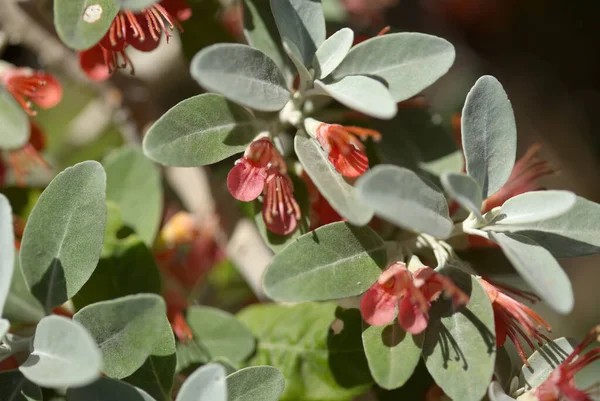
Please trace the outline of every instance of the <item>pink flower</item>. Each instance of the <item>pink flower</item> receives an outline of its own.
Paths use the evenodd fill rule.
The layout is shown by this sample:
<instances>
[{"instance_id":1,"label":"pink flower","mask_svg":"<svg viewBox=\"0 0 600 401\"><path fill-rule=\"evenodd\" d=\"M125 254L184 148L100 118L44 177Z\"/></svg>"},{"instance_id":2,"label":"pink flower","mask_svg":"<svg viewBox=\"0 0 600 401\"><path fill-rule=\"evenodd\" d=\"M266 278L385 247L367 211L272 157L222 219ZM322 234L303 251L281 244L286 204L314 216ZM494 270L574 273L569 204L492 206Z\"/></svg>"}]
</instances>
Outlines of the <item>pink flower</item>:
<instances>
[{"instance_id":1,"label":"pink flower","mask_svg":"<svg viewBox=\"0 0 600 401\"><path fill-rule=\"evenodd\" d=\"M532 392L534 397L540 401L559 401L563 400L574 401L593 401L588 390L580 390L575 387L574 375L587 366L600 359L600 345L586 352L585 349L595 342L600 342L600 326L596 326L562 363L555 369L545 381Z\"/></svg>"},{"instance_id":2,"label":"pink flower","mask_svg":"<svg viewBox=\"0 0 600 401\"><path fill-rule=\"evenodd\" d=\"M412 334L418 334L424 331L428 324L429 318L429 310L433 301L439 298L442 292L451 297L455 308L468 302L470 298L456 286L449 278L438 273L428 267L418 269L414 274L409 271L404 263L396 262L383 272L376 283L363 295L360 307L363 318L368 324L375 326L383 326L392 322L398 305L398 322L405 331Z\"/></svg>"},{"instance_id":3,"label":"pink flower","mask_svg":"<svg viewBox=\"0 0 600 401\"><path fill-rule=\"evenodd\" d=\"M228 188L231 194L235 199L246 202L254 200L263 192L265 181L267 177L267 168L273 159L279 156L272 143L269 139L259 139L251 143L246 150L244 156L237 161L235 165L229 173L227 179Z\"/></svg>"},{"instance_id":4,"label":"pink flower","mask_svg":"<svg viewBox=\"0 0 600 401\"><path fill-rule=\"evenodd\" d=\"M34 104L42 109L46 109L54 107L59 103L62 98L62 87L58 81L50 74L26 68L15 68L7 68L2 75L0 81L5 88L29 115L33 116L37 113L32 109Z\"/></svg>"}]
</instances>

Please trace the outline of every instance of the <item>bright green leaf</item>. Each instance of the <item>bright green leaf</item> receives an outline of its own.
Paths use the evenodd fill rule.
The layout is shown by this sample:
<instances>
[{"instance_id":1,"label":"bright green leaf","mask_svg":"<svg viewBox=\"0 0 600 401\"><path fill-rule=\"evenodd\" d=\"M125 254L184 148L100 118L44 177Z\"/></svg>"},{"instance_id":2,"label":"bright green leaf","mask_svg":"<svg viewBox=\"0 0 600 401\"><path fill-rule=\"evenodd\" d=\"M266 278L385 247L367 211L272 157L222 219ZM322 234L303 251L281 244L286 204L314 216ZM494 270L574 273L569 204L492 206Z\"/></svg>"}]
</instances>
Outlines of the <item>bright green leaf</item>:
<instances>
[{"instance_id":1,"label":"bright green leaf","mask_svg":"<svg viewBox=\"0 0 600 401\"><path fill-rule=\"evenodd\" d=\"M5 150L12 150L19 149L28 142L30 135L30 124L26 113L8 92L0 88L0 127L2 127L0 133L0 149Z\"/></svg>"},{"instance_id":2,"label":"bright green leaf","mask_svg":"<svg viewBox=\"0 0 600 401\"><path fill-rule=\"evenodd\" d=\"M106 199L116 203L119 207L123 221L127 225L131 227L148 246L152 246L155 237L162 217L162 208L163 194L160 173L156 165L143 155L140 149L129 147L124 147L109 154L103 161L107 176Z\"/></svg>"},{"instance_id":3,"label":"bright green leaf","mask_svg":"<svg viewBox=\"0 0 600 401\"><path fill-rule=\"evenodd\" d=\"M397 225L418 232L426 233L442 239L447 238L451 233L453 225L449 217L448 206L446 199L441 191L431 183L425 180L412 171L405 168L388 165L380 165L368 171L358 179L356 186L363 202L375 210L376 214Z\"/></svg>"},{"instance_id":4,"label":"bright green leaf","mask_svg":"<svg viewBox=\"0 0 600 401\"><path fill-rule=\"evenodd\" d=\"M279 370L271 366L253 366L238 371L226 377L227 385L228 401L278 401L285 388L285 378Z\"/></svg>"},{"instance_id":5,"label":"bright green leaf","mask_svg":"<svg viewBox=\"0 0 600 401\"><path fill-rule=\"evenodd\" d=\"M54 3L54 24L57 32L61 40L69 47L76 50L86 50L99 42L108 30L120 8L120 0L56 0Z\"/></svg>"},{"instance_id":6,"label":"bright green leaf","mask_svg":"<svg viewBox=\"0 0 600 401\"><path fill-rule=\"evenodd\" d=\"M158 163L171 166L188 167L202 166L215 163L243 151L259 132L250 113L243 108L228 101L222 96L215 94L203 94L183 101L172 108L159 119L150 129L144 139L143 146L145 155Z\"/></svg>"},{"instance_id":7,"label":"bright green leaf","mask_svg":"<svg viewBox=\"0 0 600 401\"><path fill-rule=\"evenodd\" d=\"M366 76L356 75L344 77L340 80L330 84L326 84L318 80L314 84L319 94L330 96L347 107L375 118L384 119L390 119L394 117L397 111L396 103L385 86L377 80Z\"/></svg>"},{"instance_id":8,"label":"bright green leaf","mask_svg":"<svg viewBox=\"0 0 600 401\"><path fill-rule=\"evenodd\" d=\"M387 261L386 249L383 241L374 231L367 227L355 227L345 222L338 222L321 227L299 238L276 255L268 266L263 278L265 292L270 298L278 301L295 302L335 299L359 295L367 290L378 278Z\"/></svg>"},{"instance_id":9,"label":"bright green leaf","mask_svg":"<svg viewBox=\"0 0 600 401\"><path fill-rule=\"evenodd\" d=\"M562 215L568 212L576 204L577 196L573 193L568 191L552 190L547 190L543 191L536 191L526 192L509 199L502 206L500 210L500 218L497 218L492 224L506 225L519 224L528 224L551 219Z\"/></svg>"},{"instance_id":10,"label":"bright green leaf","mask_svg":"<svg viewBox=\"0 0 600 401\"><path fill-rule=\"evenodd\" d=\"M484 199L498 191L505 184L511 173L514 166L516 154L516 140L517 136L515 120L511 104L505 91L496 78L489 76L484 76L477 81L467 96L462 113L462 141L466 162L466 172L475 179L482 189L482 195Z\"/></svg>"},{"instance_id":11,"label":"bright green leaf","mask_svg":"<svg viewBox=\"0 0 600 401\"><path fill-rule=\"evenodd\" d=\"M364 225L368 223L373 216L373 211L362 202L360 201L358 193L354 187L347 182L329 161L327 155L317 141L307 136L303 131L299 131L295 138L295 151L306 172L323 196L327 199L330 204L340 215L351 223L357 225Z\"/></svg>"},{"instance_id":12,"label":"bright green leaf","mask_svg":"<svg viewBox=\"0 0 600 401\"><path fill-rule=\"evenodd\" d=\"M285 105L290 98L290 93L287 89L284 77L273 60L261 51L242 44L223 44L213 45L203 49L193 58L190 66L192 77L207 90L219 93L230 100L243 106L262 111L278 111Z\"/></svg>"},{"instance_id":13,"label":"bright green leaf","mask_svg":"<svg viewBox=\"0 0 600 401\"><path fill-rule=\"evenodd\" d=\"M44 191L32 211L27 223L23 237L20 254L21 269L30 290L42 304L48 314L56 306L60 305L76 294L92 274L99 260L103 240L106 221L105 191L106 183L106 175L101 165L94 161L87 161L68 168L56 176Z\"/></svg>"},{"instance_id":14,"label":"bright green leaf","mask_svg":"<svg viewBox=\"0 0 600 401\"><path fill-rule=\"evenodd\" d=\"M4 306L9 293L13 274L15 259L14 227L13 222L12 209L8 200L4 195L0 194L0 318L3 314Z\"/></svg>"},{"instance_id":15,"label":"bright green leaf","mask_svg":"<svg viewBox=\"0 0 600 401\"><path fill-rule=\"evenodd\" d=\"M41 320L37 327L33 343L33 351L29 357L19 368L25 377L39 386L51 388L61 388L69 386L81 386L89 384L101 376L102 355L89 332L77 322L61 316L51 315Z\"/></svg>"},{"instance_id":16,"label":"bright green leaf","mask_svg":"<svg viewBox=\"0 0 600 401\"><path fill-rule=\"evenodd\" d=\"M389 90L396 102L408 99L416 95L429 86L446 73L454 61L455 55L454 47L444 39L429 35L418 33L394 33L372 38L353 47L340 65L333 73L333 78L338 79L351 75L360 75L375 76L383 79L387 82Z\"/></svg>"},{"instance_id":17,"label":"bright green leaf","mask_svg":"<svg viewBox=\"0 0 600 401\"><path fill-rule=\"evenodd\" d=\"M312 64L316 72L315 73L316 78L324 79L334 71L344 59L348 53L354 41L354 34L352 30L348 28L342 28L329 37L320 45L315 54Z\"/></svg>"},{"instance_id":18,"label":"bright green leaf","mask_svg":"<svg viewBox=\"0 0 600 401\"><path fill-rule=\"evenodd\" d=\"M549 306L557 312L563 314L569 313L574 305L574 297L572 288L569 278L553 256L545 249L531 239L522 235L509 233L496 233L490 232L490 239L498 243L511 263L523 278Z\"/></svg>"},{"instance_id":19,"label":"bright green leaf","mask_svg":"<svg viewBox=\"0 0 600 401\"><path fill-rule=\"evenodd\" d=\"M457 201L460 205L478 217L482 219L481 209L482 201L481 189L476 181L471 177L465 174L449 173L441 175L441 182L445 189L453 199Z\"/></svg>"},{"instance_id":20,"label":"bright green leaf","mask_svg":"<svg viewBox=\"0 0 600 401\"><path fill-rule=\"evenodd\" d=\"M22 373L17 370L0 372L0 401L42 401L42 393L40 388L25 378Z\"/></svg>"},{"instance_id":21,"label":"bright green leaf","mask_svg":"<svg viewBox=\"0 0 600 401\"><path fill-rule=\"evenodd\" d=\"M191 375L186 380L179 391L176 401L229 401L227 391L226 374L224 368L218 364L210 364L202 367L197 370Z\"/></svg>"},{"instance_id":22,"label":"bright green leaf","mask_svg":"<svg viewBox=\"0 0 600 401\"><path fill-rule=\"evenodd\" d=\"M457 311L453 311L451 300L441 299L434 303L430 312L430 318L423 344L423 356L427 367L434 380L451 399L465 401L480 401L486 392L494 371L496 348L495 329L493 312L489 298L477 278L473 277L454 268L444 268L442 273L448 274L457 286L470 296L470 302Z\"/></svg>"},{"instance_id":23,"label":"bright green leaf","mask_svg":"<svg viewBox=\"0 0 600 401\"><path fill-rule=\"evenodd\" d=\"M67 392L67 397L69 401L88 401L92 400L103 401L153 401L155 400L143 391L121 381L105 377L102 377L95 382L84 387L74 388L69 388Z\"/></svg>"},{"instance_id":24,"label":"bright green leaf","mask_svg":"<svg viewBox=\"0 0 600 401\"><path fill-rule=\"evenodd\" d=\"M130 375L141 367L150 354L161 333L161 325L166 312L166 305L159 295L141 294L108 301L100 302L87 306L76 313L73 319L88 329L102 352L103 358L103 372L109 377L121 379Z\"/></svg>"}]
</instances>

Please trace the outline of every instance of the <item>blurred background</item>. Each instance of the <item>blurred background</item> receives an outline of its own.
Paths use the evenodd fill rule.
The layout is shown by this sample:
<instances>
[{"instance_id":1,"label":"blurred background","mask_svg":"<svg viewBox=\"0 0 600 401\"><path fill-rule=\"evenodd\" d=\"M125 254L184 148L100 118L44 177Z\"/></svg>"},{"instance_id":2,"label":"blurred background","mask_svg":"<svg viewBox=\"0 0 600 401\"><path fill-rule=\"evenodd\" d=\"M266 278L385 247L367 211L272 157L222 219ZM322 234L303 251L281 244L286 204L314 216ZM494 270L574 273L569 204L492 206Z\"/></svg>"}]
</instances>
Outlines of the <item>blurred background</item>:
<instances>
[{"instance_id":1,"label":"blurred background","mask_svg":"<svg viewBox=\"0 0 600 401\"><path fill-rule=\"evenodd\" d=\"M599 169L600 157L600 39L597 17L587 1L541 0L520 1L512 0L323 0L331 34L338 26L349 25L358 34L371 37L390 24L393 32L416 31L444 37L457 47L456 61L450 72L424 92L438 118L448 123L454 114L460 112L467 92L480 75L492 74L502 82L513 104L519 135L519 157L533 142L542 144L541 154L560 172L544 179L543 185L549 188L566 189L600 203ZM186 0L192 9L192 18L183 23L183 35L176 33L168 44L163 40L159 48L150 53L131 51L130 56L135 66L135 76L120 70L109 81L91 82L79 68L77 54L63 46L54 32L51 0L0 0L0 58L16 65L44 69L57 75L64 88L63 100L57 108L39 113L37 120L47 134L47 146L44 155L54 170L40 172L29 177L31 189L10 187L6 190L23 198L24 215L41 191L35 187L41 187L53 173L82 160L103 158L106 153L126 143L139 143L145 130L171 106L202 91L188 73L188 61L200 49L216 42L243 41L241 7L236 0ZM227 193L224 179L232 160L204 169L170 169L166 171L167 205L192 211L205 226L217 222L223 229L217 241L227 256L226 268L211 279L213 288L233 288L236 297L221 294L217 289L207 293L202 303L232 302L228 309L234 310L253 299L252 288L261 296L258 284L262 268L271 257L253 226L242 218L242 213ZM543 306L537 308L555 329L552 335L580 337L600 321L598 286L600 256L560 261L573 281L576 297L575 311L569 316L557 316ZM497 254L483 252L477 262L492 269L502 257ZM519 278L507 275L507 280L519 284Z\"/></svg>"}]
</instances>

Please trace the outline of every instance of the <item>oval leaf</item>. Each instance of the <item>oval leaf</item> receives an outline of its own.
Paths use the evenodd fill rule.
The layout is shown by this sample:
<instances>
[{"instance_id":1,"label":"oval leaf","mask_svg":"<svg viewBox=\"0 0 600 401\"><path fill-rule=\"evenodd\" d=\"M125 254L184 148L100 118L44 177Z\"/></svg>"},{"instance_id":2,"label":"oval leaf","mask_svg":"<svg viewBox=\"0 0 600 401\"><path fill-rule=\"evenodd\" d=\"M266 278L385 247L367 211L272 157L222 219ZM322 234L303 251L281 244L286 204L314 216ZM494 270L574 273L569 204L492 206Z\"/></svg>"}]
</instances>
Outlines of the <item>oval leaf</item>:
<instances>
[{"instance_id":1,"label":"oval leaf","mask_svg":"<svg viewBox=\"0 0 600 401\"><path fill-rule=\"evenodd\" d=\"M329 224L302 236L285 248L272 259L263 277L265 293L273 300L291 302L313 301L343 298L358 295L364 292L376 281L387 262L385 243L374 231L367 227L354 227L346 223L340 222Z\"/></svg>"},{"instance_id":2,"label":"oval leaf","mask_svg":"<svg viewBox=\"0 0 600 401\"><path fill-rule=\"evenodd\" d=\"M516 196L510 199L503 204L500 211L501 218L493 223L502 225L507 224L528 224L551 219L562 215L568 212L576 203L577 197L574 193L568 191L552 190L547 190L543 191L533 191L524 193Z\"/></svg>"},{"instance_id":3,"label":"oval leaf","mask_svg":"<svg viewBox=\"0 0 600 401\"><path fill-rule=\"evenodd\" d=\"M445 189L452 198L467 210L481 219L482 218L481 209L482 201L481 189L476 181L471 177L465 174L449 173L441 175L441 182Z\"/></svg>"},{"instance_id":4,"label":"oval leaf","mask_svg":"<svg viewBox=\"0 0 600 401\"><path fill-rule=\"evenodd\" d=\"M507 395L502 387L498 382L494 381L494 382L490 383L488 390L488 397L490 401L517 401L511 397Z\"/></svg>"},{"instance_id":5,"label":"oval leaf","mask_svg":"<svg viewBox=\"0 0 600 401\"><path fill-rule=\"evenodd\" d=\"M511 173L514 166L516 154L516 124L511 104L505 91L496 78L489 76L484 76L478 80L468 94L462 113L462 141L466 162L466 172L475 179L482 189L482 195L484 199L495 193L505 184Z\"/></svg>"},{"instance_id":6,"label":"oval leaf","mask_svg":"<svg viewBox=\"0 0 600 401\"><path fill-rule=\"evenodd\" d=\"M356 75L345 77L338 81L330 84L325 84L319 80L315 81L315 89L321 94L330 96L347 107L375 118L384 119L391 119L396 115L397 109L396 103L384 85L375 79L364 76Z\"/></svg>"},{"instance_id":7,"label":"oval leaf","mask_svg":"<svg viewBox=\"0 0 600 401\"><path fill-rule=\"evenodd\" d=\"M4 338L4 337L10 328L10 323L8 320L1 318L0 319L0 344Z\"/></svg>"},{"instance_id":8,"label":"oval leaf","mask_svg":"<svg viewBox=\"0 0 600 401\"><path fill-rule=\"evenodd\" d=\"M18 149L27 143L30 137L30 125L26 113L8 92L0 88L0 126L2 127L0 133L0 149L5 150L13 150Z\"/></svg>"},{"instance_id":9,"label":"oval leaf","mask_svg":"<svg viewBox=\"0 0 600 401\"><path fill-rule=\"evenodd\" d=\"M162 217L162 204L163 196L161 179L159 170L138 148L125 147L109 154L103 161L107 177L106 198L118 205L123 222L135 231L138 235L148 246L152 246L155 237Z\"/></svg>"},{"instance_id":10,"label":"oval leaf","mask_svg":"<svg viewBox=\"0 0 600 401\"><path fill-rule=\"evenodd\" d=\"M17 370L12 370L10 371L0 372L0 401L42 401L42 393L40 388L25 378L22 373Z\"/></svg>"},{"instance_id":11,"label":"oval leaf","mask_svg":"<svg viewBox=\"0 0 600 401\"><path fill-rule=\"evenodd\" d=\"M33 351L29 357L19 368L25 377L39 386L50 388L61 388L71 386L84 386L100 378L102 362L102 355L88 331L78 323L64 317L52 315L41 320L37 327L33 343Z\"/></svg>"},{"instance_id":12,"label":"oval leaf","mask_svg":"<svg viewBox=\"0 0 600 401\"><path fill-rule=\"evenodd\" d=\"M135 12L140 11L153 5L154 4L159 2L159 0L118 0L122 9L130 10Z\"/></svg>"},{"instance_id":13,"label":"oval leaf","mask_svg":"<svg viewBox=\"0 0 600 401\"><path fill-rule=\"evenodd\" d=\"M568 277L556 260L548 251L529 238L522 235L507 233L498 233L490 232L490 239L498 243L507 257L520 275L552 309L561 314L568 314L574 306L574 297L572 287Z\"/></svg>"},{"instance_id":14,"label":"oval leaf","mask_svg":"<svg viewBox=\"0 0 600 401\"><path fill-rule=\"evenodd\" d=\"M93 46L99 42L108 30L115 17L119 11L120 0L56 0L54 3L54 24L57 32L61 40L69 47L76 50L85 50Z\"/></svg>"},{"instance_id":15,"label":"oval leaf","mask_svg":"<svg viewBox=\"0 0 600 401\"><path fill-rule=\"evenodd\" d=\"M184 382L179 391L176 401L228 401L226 377L225 369L220 364L208 364L198 369Z\"/></svg>"},{"instance_id":16,"label":"oval leaf","mask_svg":"<svg viewBox=\"0 0 600 401\"><path fill-rule=\"evenodd\" d=\"M245 45L237 44L216 44L205 48L195 55L190 65L192 77L207 90L213 91L221 94L233 101L247 107L262 111L278 111L285 105L290 98L290 93L286 88L285 80L274 61L260 51Z\"/></svg>"},{"instance_id":17,"label":"oval leaf","mask_svg":"<svg viewBox=\"0 0 600 401\"><path fill-rule=\"evenodd\" d=\"M271 8L274 17L281 37L289 39L299 48L305 66L309 66L318 47L324 42L326 34L325 20L321 3L321 0L270 0Z\"/></svg>"},{"instance_id":18,"label":"oval leaf","mask_svg":"<svg viewBox=\"0 0 600 401\"><path fill-rule=\"evenodd\" d=\"M363 202L375 210L376 214L389 221L402 227L418 232L426 233L442 239L449 237L453 227L449 215L447 202L442 192L430 182L426 181L411 170L391 165L379 165L361 176L357 182L356 186Z\"/></svg>"},{"instance_id":19,"label":"oval leaf","mask_svg":"<svg viewBox=\"0 0 600 401\"><path fill-rule=\"evenodd\" d=\"M20 269L19 260L18 255L15 259L14 269L9 292L4 305L3 317L14 323L26 323L36 325L45 315L44 310L40 303L31 293L28 288Z\"/></svg>"},{"instance_id":20,"label":"oval leaf","mask_svg":"<svg viewBox=\"0 0 600 401\"><path fill-rule=\"evenodd\" d=\"M357 225L365 225L373 218L373 211L362 202L361 202L357 191L352 185L348 184L341 175L329 161L326 154L317 141L307 136L303 131L299 131L295 138L295 151L306 172L320 192L327 200L334 209L337 212L351 223Z\"/></svg>"},{"instance_id":21,"label":"oval leaf","mask_svg":"<svg viewBox=\"0 0 600 401\"><path fill-rule=\"evenodd\" d=\"M299 87L304 88L310 83L314 80L312 74L308 71L307 67L303 64L302 57L298 48L292 41L284 37L282 40L284 50L296 68L300 80Z\"/></svg>"},{"instance_id":22,"label":"oval leaf","mask_svg":"<svg viewBox=\"0 0 600 401\"><path fill-rule=\"evenodd\" d=\"M143 147L145 155L158 163L169 166L188 167L202 166L215 163L233 155L243 152L258 133L257 128L250 113L243 108L226 100L223 96L212 94L203 94L183 101L172 108L154 123L144 138Z\"/></svg>"},{"instance_id":23,"label":"oval leaf","mask_svg":"<svg viewBox=\"0 0 600 401\"><path fill-rule=\"evenodd\" d=\"M369 326L365 323L365 327L362 334L363 344L371 373L379 386L385 389L390 390L403 386L412 375L420 360L421 354L420 342L410 334L405 332L398 324L396 318L392 324L385 326Z\"/></svg>"},{"instance_id":24,"label":"oval leaf","mask_svg":"<svg viewBox=\"0 0 600 401\"><path fill-rule=\"evenodd\" d=\"M141 367L150 354L161 333L162 324L166 311L166 305L159 295L141 294L121 298L114 300L95 303L82 309L74 315L73 319L88 329L102 352L104 362L103 371L107 376L119 379L127 377Z\"/></svg>"},{"instance_id":25,"label":"oval leaf","mask_svg":"<svg viewBox=\"0 0 600 401\"><path fill-rule=\"evenodd\" d=\"M542 384L558 366L562 362L572 353L577 344L575 340L562 337L547 343L533 353L528 359L530 368L525 365L521 368L520 381L522 385L529 389L535 388Z\"/></svg>"},{"instance_id":26,"label":"oval leaf","mask_svg":"<svg viewBox=\"0 0 600 401\"><path fill-rule=\"evenodd\" d=\"M271 366L255 366L242 369L232 374L227 377L227 383L228 401L278 401L285 388L285 379L279 370Z\"/></svg>"},{"instance_id":27,"label":"oval leaf","mask_svg":"<svg viewBox=\"0 0 600 401\"><path fill-rule=\"evenodd\" d=\"M0 194L0 317L3 316L4 306L9 293L13 275L15 254L14 230L13 221L12 209L8 200L4 195Z\"/></svg>"},{"instance_id":28,"label":"oval leaf","mask_svg":"<svg viewBox=\"0 0 600 401\"><path fill-rule=\"evenodd\" d=\"M338 79L351 75L364 75L380 77L386 81L390 92L395 101L399 102L413 97L429 86L446 73L454 61L455 55L454 47L444 39L429 35L418 33L395 33L372 38L353 47L340 65L333 73L333 78Z\"/></svg>"},{"instance_id":29,"label":"oval leaf","mask_svg":"<svg viewBox=\"0 0 600 401\"><path fill-rule=\"evenodd\" d=\"M324 79L334 71L344 59L352 46L354 39L354 34L352 30L348 28L343 28L333 34L323 42L316 52L312 63L315 70L315 76L320 79Z\"/></svg>"},{"instance_id":30,"label":"oval leaf","mask_svg":"<svg viewBox=\"0 0 600 401\"><path fill-rule=\"evenodd\" d=\"M423 355L427 368L436 382L451 399L465 401L480 401L485 394L494 371L496 348L494 317L490 301L485 291L479 283L478 279L455 268L444 268L443 273L448 274L452 279L470 298L470 303L457 311L453 311L451 300L441 299L434 303L430 313L430 321L425 333L423 345Z\"/></svg>"},{"instance_id":31,"label":"oval leaf","mask_svg":"<svg viewBox=\"0 0 600 401\"><path fill-rule=\"evenodd\" d=\"M69 401L88 401L92 400L105 401L113 400L124 401L153 401L155 400L142 390L135 388L135 387L121 381L105 377L101 377L100 379L93 383L84 387L74 388L69 388L67 392L67 397Z\"/></svg>"},{"instance_id":32,"label":"oval leaf","mask_svg":"<svg viewBox=\"0 0 600 401\"><path fill-rule=\"evenodd\" d=\"M105 199L106 177L104 170L100 164L94 161L87 161L68 168L56 176L44 191L30 214L23 236L20 253L21 268L27 284L33 294L42 304L48 314L56 306L60 305L76 294L92 274L98 262L101 252L106 222L106 210Z\"/></svg>"}]
</instances>

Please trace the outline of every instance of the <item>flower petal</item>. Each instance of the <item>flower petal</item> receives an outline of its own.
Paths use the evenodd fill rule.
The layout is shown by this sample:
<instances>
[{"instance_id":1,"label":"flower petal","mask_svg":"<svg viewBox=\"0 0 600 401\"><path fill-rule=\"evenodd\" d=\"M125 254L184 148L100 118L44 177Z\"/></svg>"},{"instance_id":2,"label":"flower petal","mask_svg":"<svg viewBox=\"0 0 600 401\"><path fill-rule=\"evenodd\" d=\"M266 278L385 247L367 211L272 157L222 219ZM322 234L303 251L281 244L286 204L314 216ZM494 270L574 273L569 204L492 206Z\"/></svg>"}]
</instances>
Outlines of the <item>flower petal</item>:
<instances>
[{"instance_id":1,"label":"flower petal","mask_svg":"<svg viewBox=\"0 0 600 401\"><path fill-rule=\"evenodd\" d=\"M59 82L53 75L45 73L38 73L40 80L44 81L46 84L38 88L35 94L35 103L40 107L44 109L55 107L59 103L62 98L63 93L61 84Z\"/></svg>"},{"instance_id":2,"label":"flower petal","mask_svg":"<svg viewBox=\"0 0 600 401\"><path fill-rule=\"evenodd\" d=\"M162 0L160 3L170 15L174 16L177 20L182 21L186 21L191 17L192 13L192 9L187 4L184 0Z\"/></svg>"},{"instance_id":3,"label":"flower petal","mask_svg":"<svg viewBox=\"0 0 600 401\"><path fill-rule=\"evenodd\" d=\"M97 45L87 50L79 53L79 63L82 70L84 71L88 78L94 81L104 81L111 76L108 67L105 62L102 47Z\"/></svg>"},{"instance_id":4,"label":"flower petal","mask_svg":"<svg viewBox=\"0 0 600 401\"><path fill-rule=\"evenodd\" d=\"M227 183L229 191L234 198L241 201L248 202L256 199L263 191L267 173L265 168L255 167L243 158L230 170L227 179Z\"/></svg>"},{"instance_id":5,"label":"flower petal","mask_svg":"<svg viewBox=\"0 0 600 401\"><path fill-rule=\"evenodd\" d=\"M429 317L427 312L422 311L418 303L413 301L410 296L406 296L400 301L399 306L398 321L401 327L407 332L411 334L419 334L425 330L428 324Z\"/></svg>"},{"instance_id":6,"label":"flower petal","mask_svg":"<svg viewBox=\"0 0 600 401\"><path fill-rule=\"evenodd\" d=\"M371 326L383 326L392 322L395 315L395 310L398 300L396 296L385 287L377 282L375 282L363 296L361 300L360 307L361 314L364 320Z\"/></svg>"},{"instance_id":7,"label":"flower petal","mask_svg":"<svg viewBox=\"0 0 600 401\"><path fill-rule=\"evenodd\" d=\"M328 156L329 161L331 162L339 173L345 177L354 178L358 177L365 173L369 167L369 162L366 154L362 151L353 147L350 148L348 154L343 154L337 147L333 147Z\"/></svg>"}]
</instances>

